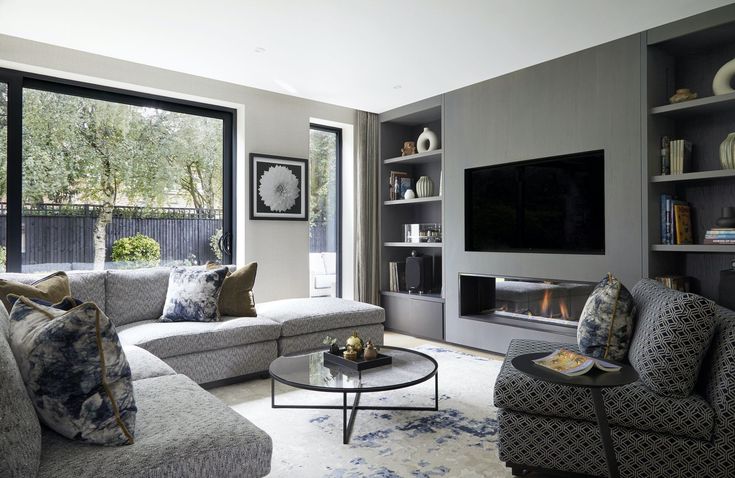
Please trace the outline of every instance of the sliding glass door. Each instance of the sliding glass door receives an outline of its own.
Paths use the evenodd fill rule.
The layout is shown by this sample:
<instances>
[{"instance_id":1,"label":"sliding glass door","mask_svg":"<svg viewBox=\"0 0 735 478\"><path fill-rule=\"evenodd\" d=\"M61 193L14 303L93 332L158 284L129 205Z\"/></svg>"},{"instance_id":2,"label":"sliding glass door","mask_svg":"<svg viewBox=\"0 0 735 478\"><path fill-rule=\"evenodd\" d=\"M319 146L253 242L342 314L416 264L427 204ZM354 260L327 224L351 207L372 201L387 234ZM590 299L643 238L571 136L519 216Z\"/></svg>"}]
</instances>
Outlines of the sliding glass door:
<instances>
[{"instance_id":1,"label":"sliding glass door","mask_svg":"<svg viewBox=\"0 0 735 478\"><path fill-rule=\"evenodd\" d=\"M7 133L8 119L8 83L0 81L0 272L6 271L6 236L7 190L7 155L8 137Z\"/></svg>"},{"instance_id":2,"label":"sliding glass door","mask_svg":"<svg viewBox=\"0 0 735 478\"><path fill-rule=\"evenodd\" d=\"M21 147L8 159L11 171L2 170L2 194L7 182L19 181L16 196L1 201L9 209L8 226L1 231L15 238L15 247L8 247L11 269L26 272L44 272L56 270L125 268L165 265L194 265L214 261L232 262L232 171L234 114L231 110L33 76L22 75L22 88L18 89L16 114L22 127ZM0 109L0 133L3 129L3 117ZM9 149L5 146L0 153L4 165L4 153Z\"/></svg>"}]
</instances>

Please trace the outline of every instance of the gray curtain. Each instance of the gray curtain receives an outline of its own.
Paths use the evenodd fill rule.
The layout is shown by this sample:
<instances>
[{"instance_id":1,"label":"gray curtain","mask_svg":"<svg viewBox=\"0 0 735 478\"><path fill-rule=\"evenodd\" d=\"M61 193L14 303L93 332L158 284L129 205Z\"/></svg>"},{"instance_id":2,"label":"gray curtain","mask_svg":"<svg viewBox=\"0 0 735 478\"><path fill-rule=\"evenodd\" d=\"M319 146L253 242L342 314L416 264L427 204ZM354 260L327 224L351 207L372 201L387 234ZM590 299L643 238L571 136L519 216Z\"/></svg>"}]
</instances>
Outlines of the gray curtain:
<instances>
[{"instance_id":1,"label":"gray curtain","mask_svg":"<svg viewBox=\"0 0 735 478\"><path fill-rule=\"evenodd\" d=\"M379 200L378 189L380 172L378 147L379 143L379 123L377 114L359 111L356 118L355 153L355 205L356 209L355 226L355 300L378 305L380 297L380 255L378 214Z\"/></svg>"}]
</instances>

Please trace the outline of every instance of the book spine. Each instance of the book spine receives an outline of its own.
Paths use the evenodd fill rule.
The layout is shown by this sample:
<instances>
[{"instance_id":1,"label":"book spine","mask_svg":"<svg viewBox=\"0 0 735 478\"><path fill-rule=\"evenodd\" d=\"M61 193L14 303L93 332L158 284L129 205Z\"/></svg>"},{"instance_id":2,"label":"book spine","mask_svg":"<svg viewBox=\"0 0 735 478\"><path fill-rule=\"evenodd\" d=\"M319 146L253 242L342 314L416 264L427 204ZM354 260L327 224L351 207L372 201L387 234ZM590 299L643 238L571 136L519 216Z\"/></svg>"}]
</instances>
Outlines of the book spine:
<instances>
[{"instance_id":1,"label":"book spine","mask_svg":"<svg viewBox=\"0 0 735 478\"><path fill-rule=\"evenodd\" d=\"M662 194L660 198L660 235L661 239L660 240L661 244L666 244L666 201L668 196L666 194Z\"/></svg>"},{"instance_id":2,"label":"book spine","mask_svg":"<svg viewBox=\"0 0 735 478\"><path fill-rule=\"evenodd\" d=\"M672 238L671 231L671 207L672 199L669 197L666 198L665 215L666 215L665 222L665 227L666 231L664 244L671 244L671 236Z\"/></svg>"},{"instance_id":3,"label":"book spine","mask_svg":"<svg viewBox=\"0 0 735 478\"><path fill-rule=\"evenodd\" d=\"M705 238L704 243L706 245L735 245L735 239L711 239Z\"/></svg>"}]
</instances>

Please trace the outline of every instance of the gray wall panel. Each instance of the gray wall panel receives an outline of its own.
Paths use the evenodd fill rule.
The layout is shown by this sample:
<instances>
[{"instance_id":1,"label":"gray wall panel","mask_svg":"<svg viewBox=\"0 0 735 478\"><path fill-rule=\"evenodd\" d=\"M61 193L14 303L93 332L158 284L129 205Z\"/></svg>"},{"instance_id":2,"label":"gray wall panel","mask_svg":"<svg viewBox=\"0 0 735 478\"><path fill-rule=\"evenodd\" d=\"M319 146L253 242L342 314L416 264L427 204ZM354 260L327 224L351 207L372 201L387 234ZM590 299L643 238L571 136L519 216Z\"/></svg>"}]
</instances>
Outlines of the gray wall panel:
<instances>
[{"instance_id":1,"label":"gray wall panel","mask_svg":"<svg viewBox=\"0 0 735 478\"><path fill-rule=\"evenodd\" d=\"M641 130L641 62L640 35L635 35L445 94L445 175L445 215L446 341L504 352L508 342L513 336L512 329L500 331L491 325L458 317L458 276L460 272L555 278L570 280L597 281L610 270L630 287L642 277ZM464 168L525 160L597 149L605 149L606 255L498 253L464 252Z\"/></svg>"}]
</instances>

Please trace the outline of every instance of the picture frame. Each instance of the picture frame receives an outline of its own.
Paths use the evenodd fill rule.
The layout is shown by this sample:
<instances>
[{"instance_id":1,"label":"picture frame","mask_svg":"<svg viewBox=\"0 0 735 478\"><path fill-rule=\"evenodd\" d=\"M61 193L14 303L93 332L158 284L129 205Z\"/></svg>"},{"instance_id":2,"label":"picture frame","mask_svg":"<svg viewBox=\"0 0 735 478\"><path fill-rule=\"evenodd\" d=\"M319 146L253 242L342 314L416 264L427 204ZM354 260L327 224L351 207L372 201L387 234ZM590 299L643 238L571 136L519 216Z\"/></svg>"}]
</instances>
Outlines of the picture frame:
<instances>
[{"instance_id":1,"label":"picture frame","mask_svg":"<svg viewBox=\"0 0 735 478\"><path fill-rule=\"evenodd\" d=\"M289 157L255 153L250 153L250 220L281 220L304 221L308 220L308 203L309 171L307 159Z\"/></svg>"}]
</instances>

